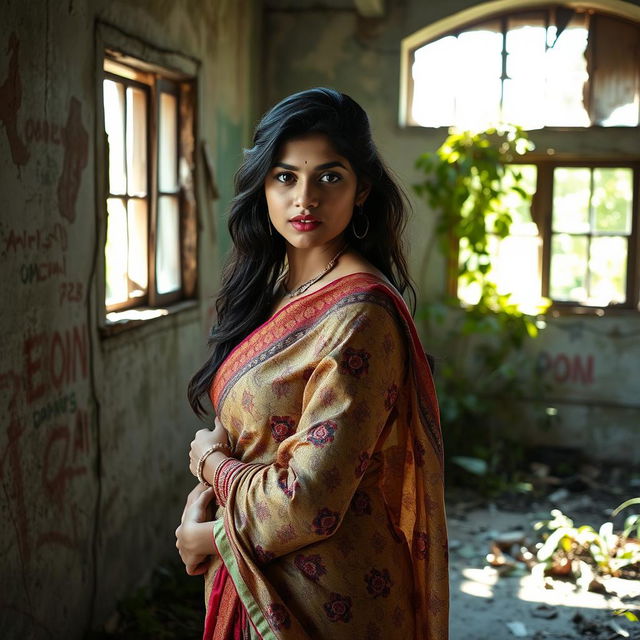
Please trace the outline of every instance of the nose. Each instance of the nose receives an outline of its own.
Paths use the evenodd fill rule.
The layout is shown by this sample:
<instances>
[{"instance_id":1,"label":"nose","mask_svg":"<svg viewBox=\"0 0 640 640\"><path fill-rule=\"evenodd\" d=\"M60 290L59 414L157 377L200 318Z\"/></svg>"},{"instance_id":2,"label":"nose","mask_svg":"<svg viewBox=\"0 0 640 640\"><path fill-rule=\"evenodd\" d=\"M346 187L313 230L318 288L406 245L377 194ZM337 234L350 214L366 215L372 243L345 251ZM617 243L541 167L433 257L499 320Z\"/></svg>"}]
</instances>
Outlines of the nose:
<instances>
[{"instance_id":1,"label":"nose","mask_svg":"<svg viewBox=\"0 0 640 640\"><path fill-rule=\"evenodd\" d=\"M319 202L318 192L312 180L306 180L300 179L297 186L294 203L297 208L308 209L315 208L318 206Z\"/></svg>"}]
</instances>

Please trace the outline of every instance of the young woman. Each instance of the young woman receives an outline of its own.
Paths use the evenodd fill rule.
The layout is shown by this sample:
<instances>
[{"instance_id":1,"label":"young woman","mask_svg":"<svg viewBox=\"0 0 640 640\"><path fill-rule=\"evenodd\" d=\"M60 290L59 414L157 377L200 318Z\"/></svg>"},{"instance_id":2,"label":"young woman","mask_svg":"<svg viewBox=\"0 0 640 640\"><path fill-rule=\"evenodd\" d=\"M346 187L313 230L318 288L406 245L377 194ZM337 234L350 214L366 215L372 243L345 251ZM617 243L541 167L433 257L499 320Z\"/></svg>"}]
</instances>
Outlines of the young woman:
<instances>
[{"instance_id":1,"label":"young woman","mask_svg":"<svg viewBox=\"0 0 640 640\"><path fill-rule=\"evenodd\" d=\"M204 638L444 640L448 637L448 585L446 528L443 499L442 445L436 397L430 370L401 293L411 289L400 238L406 217L404 198L376 152L365 111L348 96L329 89L314 89L287 97L264 116L236 177L236 196L231 209L229 226L234 248L217 301L217 318L211 334L212 355L189 383L189 401L198 415L205 412L200 398L209 395L216 414L214 430L198 430L190 448L190 469L201 482L188 497L176 544L189 574L206 574L207 610ZM212 521L209 504L217 504Z\"/></svg>"}]
</instances>

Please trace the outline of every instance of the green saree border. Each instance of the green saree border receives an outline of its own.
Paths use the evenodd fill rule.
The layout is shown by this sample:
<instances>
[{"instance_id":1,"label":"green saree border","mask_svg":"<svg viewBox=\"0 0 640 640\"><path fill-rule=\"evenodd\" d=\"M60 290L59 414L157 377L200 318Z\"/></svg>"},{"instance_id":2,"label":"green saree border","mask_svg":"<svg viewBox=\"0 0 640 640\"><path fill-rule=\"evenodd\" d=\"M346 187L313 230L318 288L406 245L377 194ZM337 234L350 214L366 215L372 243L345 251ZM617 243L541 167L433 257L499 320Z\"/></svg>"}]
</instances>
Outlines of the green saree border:
<instances>
[{"instance_id":1,"label":"green saree border","mask_svg":"<svg viewBox=\"0 0 640 640\"><path fill-rule=\"evenodd\" d=\"M263 612L257 603L241 576L236 558L228 538L224 525L224 518L213 521L213 533L215 544L225 566L230 575L239 596L251 620L252 624L258 632L263 640L279 640L269 625Z\"/></svg>"}]
</instances>

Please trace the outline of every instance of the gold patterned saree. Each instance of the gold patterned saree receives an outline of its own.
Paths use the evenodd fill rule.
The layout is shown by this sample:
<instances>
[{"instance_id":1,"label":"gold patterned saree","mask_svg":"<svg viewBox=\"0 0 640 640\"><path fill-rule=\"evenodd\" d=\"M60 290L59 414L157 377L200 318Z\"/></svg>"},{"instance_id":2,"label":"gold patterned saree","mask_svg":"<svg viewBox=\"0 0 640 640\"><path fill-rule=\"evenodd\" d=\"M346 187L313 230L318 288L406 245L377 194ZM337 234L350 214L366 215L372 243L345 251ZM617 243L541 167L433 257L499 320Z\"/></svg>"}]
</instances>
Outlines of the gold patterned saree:
<instances>
[{"instance_id":1,"label":"gold patterned saree","mask_svg":"<svg viewBox=\"0 0 640 640\"><path fill-rule=\"evenodd\" d=\"M251 637L278 640L331 639L408 640L445 640L448 636L448 584L446 527L443 494L442 445L437 403L430 370L405 303L394 289L372 274L358 273L337 279L316 292L292 301L239 344L219 368L211 390L212 403L235 448L234 458L216 477L214 487L221 503L213 526L217 554L208 572L207 585L209 592L222 561L248 619Z\"/></svg>"}]
</instances>

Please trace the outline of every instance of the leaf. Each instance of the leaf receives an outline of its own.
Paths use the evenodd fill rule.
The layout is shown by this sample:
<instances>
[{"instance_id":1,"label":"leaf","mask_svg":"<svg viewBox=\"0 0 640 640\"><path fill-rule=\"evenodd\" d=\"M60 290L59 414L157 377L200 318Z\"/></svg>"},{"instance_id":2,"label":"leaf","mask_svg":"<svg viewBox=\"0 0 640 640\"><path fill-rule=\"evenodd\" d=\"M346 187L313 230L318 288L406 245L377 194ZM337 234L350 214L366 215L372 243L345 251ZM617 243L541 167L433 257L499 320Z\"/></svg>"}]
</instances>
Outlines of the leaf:
<instances>
[{"instance_id":1,"label":"leaf","mask_svg":"<svg viewBox=\"0 0 640 640\"><path fill-rule=\"evenodd\" d=\"M629 506L633 505L640 504L640 497L636 497L628 500L624 502L614 509L612 513L612 517L617 515L621 511Z\"/></svg>"},{"instance_id":2,"label":"leaf","mask_svg":"<svg viewBox=\"0 0 640 640\"><path fill-rule=\"evenodd\" d=\"M572 530L565 527L561 527L552 532L537 553L537 557L540 562L544 562L548 560L558 548L561 544L562 539L566 536L571 534Z\"/></svg>"},{"instance_id":3,"label":"leaf","mask_svg":"<svg viewBox=\"0 0 640 640\"><path fill-rule=\"evenodd\" d=\"M629 516L625 519L623 537L627 538L633 529L637 526L638 537L640 537L640 515L634 514Z\"/></svg>"},{"instance_id":4,"label":"leaf","mask_svg":"<svg viewBox=\"0 0 640 640\"><path fill-rule=\"evenodd\" d=\"M451 461L472 474L481 476L487 474L488 466L486 460L478 458L463 456L455 456L450 459Z\"/></svg>"},{"instance_id":5,"label":"leaf","mask_svg":"<svg viewBox=\"0 0 640 640\"><path fill-rule=\"evenodd\" d=\"M613 610L613 614L619 616L623 616L632 622L639 622L640 620L636 614L628 610L621 609Z\"/></svg>"}]
</instances>

